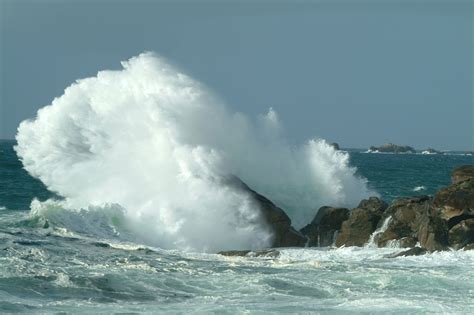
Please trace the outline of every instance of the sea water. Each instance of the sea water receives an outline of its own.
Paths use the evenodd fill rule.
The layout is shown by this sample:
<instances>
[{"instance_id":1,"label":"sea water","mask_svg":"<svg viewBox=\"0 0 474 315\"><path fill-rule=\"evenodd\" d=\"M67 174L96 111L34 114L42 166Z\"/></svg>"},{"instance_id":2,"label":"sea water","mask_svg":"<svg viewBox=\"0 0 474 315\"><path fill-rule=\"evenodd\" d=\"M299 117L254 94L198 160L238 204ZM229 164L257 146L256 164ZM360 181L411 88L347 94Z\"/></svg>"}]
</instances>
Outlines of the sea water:
<instances>
[{"instance_id":1,"label":"sea water","mask_svg":"<svg viewBox=\"0 0 474 315\"><path fill-rule=\"evenodd\" d=\"M296 147L285 140L284 130L275 109L253 119L235 111L200 84L154 54L146 53L123 63L123 71L100 71L95 77L78 80L49 105L41 109L35 118L20 125L16 141L0 141L0 312L59 312L246 313L364 312L383 313L468 313L474 306L474 253L470 251L448 251L416 257L388 258L401 249L368 246L361 248L281 248L279 257L225 257L215 253L220 250L266 248L271 242L271 232L259 216L258 205L247 195L226 184L224 176L235 175L285 209L297 229L310 221L319 207L325 205L353 207L363 198L376 194L387 201L398 197L433 193L450 183L449 172L456 166L473 163L473 157L467 151L432 155L402 154L372 154L356 149L336 151L323 139L312 139Z\"/></svg>"},{"instance_id":2,"label":"sea water","mask_svg":"<svg viewBox=\"0 0 474 315\"><path fill-rule=\"evenodd\" d=\"M399 248L329 248L283 249L279 258L265 258L226 257L211 253L203 253L159 248L122 240L113 227L121 223L113 210L101 210L92 215L88 213L72 213L53 204L44 212L29 210L32 199L46 200L57 197L24 171L13 150L14 141L2 141L0 145L0 297L0 312L60 312L89 313L94 312L245 313L289 313L322 312L341 313L359 312L382 313L469 313L474 306L474 251L449 251L414 257L387 258ZM350 153L352 162L386 200L400 196L418 194L410 190L423 183L428 189L422 193L432 193L440 186L448 185L450 181L448 173L455 166L474 162L470 156L434 156L365 154L355 150ZM397 162L400 168L396 176L385 168L396 169ZM421 164L426 173L419 172Z\"/></svg>"}]
</instances>

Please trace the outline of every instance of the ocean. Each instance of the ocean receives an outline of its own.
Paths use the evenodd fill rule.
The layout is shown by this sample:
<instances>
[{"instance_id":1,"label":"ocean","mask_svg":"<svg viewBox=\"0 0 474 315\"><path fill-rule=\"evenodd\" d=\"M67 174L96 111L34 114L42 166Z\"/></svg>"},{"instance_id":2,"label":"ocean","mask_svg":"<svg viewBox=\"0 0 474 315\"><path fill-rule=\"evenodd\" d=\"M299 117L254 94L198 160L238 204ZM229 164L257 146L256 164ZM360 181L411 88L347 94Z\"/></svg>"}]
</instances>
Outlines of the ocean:
<instances>
[{"instance_id":1,"label":"ocean","mask_svg":"<svg viewBox=\"0 0 474 315\"><path fill-rule=\"evenodd\" d=\"M427 313L468 313L474 309L474 251L444 251L413 257L389 258L400 248L375 248L370 244L364 247L282 248L278 257L230 257L217 254L221 250L255 250L267 248L272 244L272 231L263 220L258 203L249 193L231 184L230 177L235 176L285 210L296 230L311 222L320 206L355 207L364 198L379 196L388 202L398 197L433 193L450 183L450 171L459 165L473 164L473 156L462 152L449 152L433 155L411 154L369 154L360 149L336 150L326 141L317 137L296 145L288 141L278 112L272 108L255 118L236 111L207 88L153 53L145 53L123 62L121 70L101 71L94 77L77 80L49 104L39 110L33 119L23 121L19 126L15 141L0 141L0 312L41 313L213 313L224 314L247 313Z\"/></svg>"},{"instance_id":2,"label":"ocean","mask_svg":"<svg viewBox=\"0 0 474 315\"><path fill-rule=\"evenodd\" d=\"M401 250L394 248L282 248L280 257L227 257L215 254L173 249L165 249L125 240L114 231L114 215L104 209L91 215L64 209L53 203L42 206L48 209L42 212L31 202L35 199L43 202L50 198L60 198L24 170L13 149L14 141L0 141L0 312L134 313L138 312L161 313L216 313L223 314L246 313L389 313L396 314L419 313L468 313L474 308L474 251L448 251L413 257L388 258L387 255ZM349 150L351 165L357 167L357 173L368 179L368 185L376 191L387 201L398 197L432 193L450 183L449 173L456 166L473 163L473 157L466 155L367 154L360 150Z\"/></svg>"}]
</instances>

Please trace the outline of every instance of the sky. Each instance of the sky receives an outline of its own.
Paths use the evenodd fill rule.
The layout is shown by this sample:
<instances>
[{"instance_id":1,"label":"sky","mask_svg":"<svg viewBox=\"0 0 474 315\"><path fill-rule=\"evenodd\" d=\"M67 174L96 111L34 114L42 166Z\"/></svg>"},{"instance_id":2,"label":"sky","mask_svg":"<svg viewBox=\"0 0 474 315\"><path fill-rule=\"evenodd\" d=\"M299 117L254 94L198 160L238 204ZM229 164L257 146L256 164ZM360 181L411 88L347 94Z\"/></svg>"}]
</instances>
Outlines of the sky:
<instances>
[{"instance_id":1,"label":"sky","mask_svg":"<svg viewBox=\"0 0 474 315\"><path fill-rule=\"evenodd\" d=\"M145 51L153 51L168 59L220 96L232 110L254 116L266 113L271 106L278 112L290 142L298 144L310 138L321 137L345 147L363 148L388 142L411 145L419 149L430 147L455 150L474 150L473 75L473 1L392 1L388 0L332 1L89 1L58 0L52 1L0 0L0 139L13 139L20 121L34 118L38 109L49 104L77 79L96 75L99 70L121 68L120 62Z\"/></svg>"}]
</instances>

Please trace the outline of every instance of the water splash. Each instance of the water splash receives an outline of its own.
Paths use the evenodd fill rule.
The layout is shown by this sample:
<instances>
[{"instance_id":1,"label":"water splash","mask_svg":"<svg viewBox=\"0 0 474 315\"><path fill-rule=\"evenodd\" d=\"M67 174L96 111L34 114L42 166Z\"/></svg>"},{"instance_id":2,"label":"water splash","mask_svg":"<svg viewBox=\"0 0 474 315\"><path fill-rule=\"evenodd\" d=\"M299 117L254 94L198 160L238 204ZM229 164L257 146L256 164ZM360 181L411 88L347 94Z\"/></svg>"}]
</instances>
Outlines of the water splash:
<instances>
[{"instance_id":1,"label":"water splash","mask_svg":"<svg viewBox=\"0 0 474 315\"><path fill-rule=\"evenodd\" d=\"M356 169L349 166L349 154L335 150L324 140L311 140L298 147L291 146L285 141L278 115L271 107L268 113L255 119L231 111L215 96L204 87L153 53L145 53L122 63L124 69L117 71L101 71L94 77L79 80L67 88L62 96L55 98L51 104L39 110L36 119L22 122L18 130L16 151L27 171L45 183L47 187L66 199L61 204L62 209L108 209L109 205L116 205L123 211L130 228L146 242L163 247L209 251L220 249L258 248L269 245L271 234L259 217L258 205L246 194L222 183L221 177L230 174L237 175L254 189L265 195L284 208L298 226L311 221L313 209L324 205L353 206L361 199L374 194L366 187L366 180L355 176Z\"/></svg>"},{"instance_id":2,"label":"water splash","mask_svg":"<svg viewBox=\"0 0 474 315\"><path fill-rule=\"evenodd\" d=\"M378 247L377 243L376 242L381 235L387 230L392 219L392 216L388 216L384 221L382 225L372 233L365 247L370 247L368 248L374 247Z\"/></svg>"},{"instance_id":3,"label":"water splash","mask_svg":"<svg viewBox=\"0 0 474 315\"><path fill-rule=\"evenodd\" d=\"M424 186L418 186L414 188L413 191L416 192L426 190L426 187Z\"/></svg>"}]
</instances>

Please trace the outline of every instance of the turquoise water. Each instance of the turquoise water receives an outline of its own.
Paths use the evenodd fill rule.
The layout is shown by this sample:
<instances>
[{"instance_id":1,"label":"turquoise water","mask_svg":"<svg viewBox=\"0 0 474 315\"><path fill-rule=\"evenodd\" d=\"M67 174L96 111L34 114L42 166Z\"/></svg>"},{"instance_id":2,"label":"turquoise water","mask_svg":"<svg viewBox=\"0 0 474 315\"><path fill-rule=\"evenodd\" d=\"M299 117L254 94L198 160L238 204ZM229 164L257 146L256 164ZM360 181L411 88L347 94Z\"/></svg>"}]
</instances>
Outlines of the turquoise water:
<instances>
[{"instance_id":1,"label":"turquoise water","mask_svg":"<svg viewBox=\"0 0 474 315\"><path fill-rule=\"evenodd\" d=\"M344 314L354 312L407 314L405 313L468 313L474 308L474 252L451 251L415 257L387 258L399 248L330 248L284 249L278 258L257 258L225 257L210 253L197 253L151 247L138 243L126 228L122 212L113 206L74 212L65 210L57 203L31 203L34 198L41 200L57 197L24 171L12 148L14 143L1 141L0 149L0 312L40 312L109 313L115 312L190 313L303 313L327 312ZM450 182L449 172L458 165L473 164L473 157L465 155L392 155L363 153L359 150L349 150L351 165L357 167L359 175L366 177L370 186L388 201L399 196L433 193Z\"/></svg>"}]
</instances>

